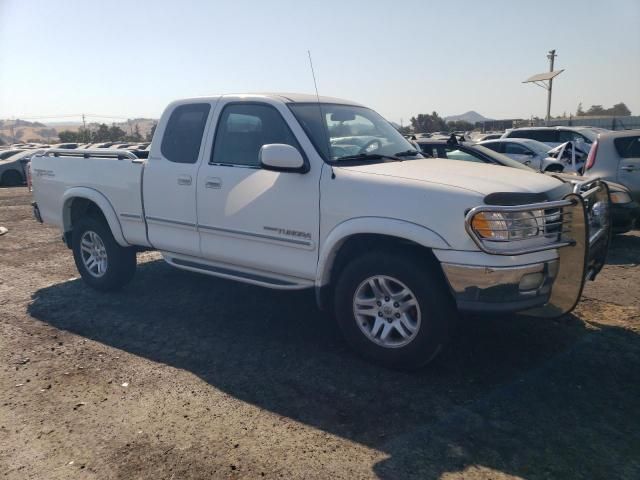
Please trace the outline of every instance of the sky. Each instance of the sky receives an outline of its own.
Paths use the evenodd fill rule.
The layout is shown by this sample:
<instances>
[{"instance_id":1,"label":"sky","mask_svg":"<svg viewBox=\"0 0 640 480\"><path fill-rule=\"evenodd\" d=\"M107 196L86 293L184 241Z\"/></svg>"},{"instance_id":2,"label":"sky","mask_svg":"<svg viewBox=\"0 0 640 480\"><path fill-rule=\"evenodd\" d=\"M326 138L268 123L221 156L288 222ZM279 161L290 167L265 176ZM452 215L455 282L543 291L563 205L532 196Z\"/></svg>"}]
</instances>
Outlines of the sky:
<instances>
[{"instance_id":1,"label":"sky","mask_svg":"<svg viewBox=\"0 0 640 480\"><path fill-rule=\"evenodd\" d=\"M442 117L474 110L490 118L512 118L545 117L547 92L535 85L520 83L531 75L548 70L547 51L557 49L556 69L566 69L554 83L552 116L576 111L577 104L610 106L623 100L634 114L640 115L640 0L579 0L547 1L459 0L454 3L428 0L309 1L85 0L0 0L0 119L89 114L123 117L159 117L167 103L177 98L243 92L315 92L306 50L312 54L320 94L351 99L372 107L389 120L406 124L412 115L437 111Z\"/></svg>"}]
</instances>

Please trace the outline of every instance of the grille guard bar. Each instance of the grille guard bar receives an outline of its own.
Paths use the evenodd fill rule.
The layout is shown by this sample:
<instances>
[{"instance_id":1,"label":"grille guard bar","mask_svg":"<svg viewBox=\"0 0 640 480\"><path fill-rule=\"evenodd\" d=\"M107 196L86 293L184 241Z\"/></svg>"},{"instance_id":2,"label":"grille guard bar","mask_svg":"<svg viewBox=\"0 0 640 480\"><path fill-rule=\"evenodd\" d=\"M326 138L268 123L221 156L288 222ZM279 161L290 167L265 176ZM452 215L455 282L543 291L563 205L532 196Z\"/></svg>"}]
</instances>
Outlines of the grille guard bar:
<instances>
[{"instance_id":1,"label":"grille guard bar","mask_svg":"<svg viewBox=\"0 0 640 480\"><path fill-rule=\"evenodd\" d=\"M573 192L565 196L562 200L514 207L500 206L476 207L467 214L465 224L468 232L481 249L490 254L511 255L553 249L558 250L558 274L554 282L549 302L544 306L523 312L527 315L542 318L555 318L572 311L580 299L586 280L594 280L605 263L611 237L610 200L607 184L598 179L575 184ZM508 212L534 210L547 210L561 207L561 214L570 217L570 230L568 238L563 238L563 233L559 233L557 241L538 247L495 251L491 248L487 248L471 227L471 220L476 213L482 211Z\"/></svg>"}]
</instances>

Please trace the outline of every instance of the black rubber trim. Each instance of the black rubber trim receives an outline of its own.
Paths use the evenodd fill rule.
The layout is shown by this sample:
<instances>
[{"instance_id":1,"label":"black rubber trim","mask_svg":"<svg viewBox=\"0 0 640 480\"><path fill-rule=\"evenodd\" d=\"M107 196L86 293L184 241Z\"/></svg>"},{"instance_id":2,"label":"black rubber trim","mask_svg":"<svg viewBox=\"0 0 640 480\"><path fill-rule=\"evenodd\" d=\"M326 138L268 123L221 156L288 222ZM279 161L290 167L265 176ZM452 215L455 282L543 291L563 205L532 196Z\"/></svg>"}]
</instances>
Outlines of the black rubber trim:
<instances>
[{"instance_id":1,"label":"black rubber trim","mask_svg":"<svg viewBox=\"0 0 640 480\"><path fill-rule=\"evenodd\" d=\"M539 203L547 201L553 201L561 199L565 195L571 192L571 186L569 183L565 183L546 192L540 193L518 192L497 192L489 194L484 199L485 205L514 206L523 205L531 203Z\"/></svg>"},{"instance_id":2,"label":"black rubber trim","mask_svg":"<svg viewBox=\"0 0 640 480\"><path fill-rule=\"evenodd\" d=\"M295 283L263 276L238 271L221 267L216 267L208 265L175 258L173 258L172 262L178 265L209 271L215 273L223 274L245 279L252 280L274 285L289 286L296 285Z\"/></svg>"},{"instance_id":3,"label":"black rubber trim","mask_svg":"<svg viewBox=\"0 0 640 480\"><path fill-rule=\"evenodd\" d=\"M513 301L511 302L494 302L472 301L463 300L456 302L459 311L471 313L513 313L544 305L549 301L550 294L540 295L531 298Z\"/></svg>"}]
</instances>

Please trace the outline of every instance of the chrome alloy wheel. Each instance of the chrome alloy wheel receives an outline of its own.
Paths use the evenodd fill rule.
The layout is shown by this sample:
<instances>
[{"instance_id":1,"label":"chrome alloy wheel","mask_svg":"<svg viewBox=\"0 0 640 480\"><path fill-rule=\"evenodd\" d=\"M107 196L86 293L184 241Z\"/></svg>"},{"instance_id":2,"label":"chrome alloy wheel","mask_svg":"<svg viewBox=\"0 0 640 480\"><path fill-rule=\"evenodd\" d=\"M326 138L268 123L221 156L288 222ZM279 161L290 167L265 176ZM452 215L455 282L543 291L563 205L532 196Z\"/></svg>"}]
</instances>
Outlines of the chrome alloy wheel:
<instances>
[{"instance_id":1,"label":"chrome alloy wheel","mask_svg":"<svg viewBox=\"0 0 640 480\"><path fill-rule=\"evenodd\" d=\"M413 340L419 331L421 323L421 311L415 294L403 283L393 277L377 275L368 278L362 282L356 290L353 300L353 313L358 326L368 339L381 346L388 348L397 348L405 346Z\"/></svg>"},{"instance_id":2,"label":"chrome alloy wheel","mask_svg":"<svg viewBox=\"0 0 640 480\"><path fill-rule=\"evenodd\" d=\"M87 231L82 235L80 244L82 260L87 271L93 276L97 278L101 277L107 272L108 260L106 249L100 236L93 231Z\"/></svg>"}]
</instances>

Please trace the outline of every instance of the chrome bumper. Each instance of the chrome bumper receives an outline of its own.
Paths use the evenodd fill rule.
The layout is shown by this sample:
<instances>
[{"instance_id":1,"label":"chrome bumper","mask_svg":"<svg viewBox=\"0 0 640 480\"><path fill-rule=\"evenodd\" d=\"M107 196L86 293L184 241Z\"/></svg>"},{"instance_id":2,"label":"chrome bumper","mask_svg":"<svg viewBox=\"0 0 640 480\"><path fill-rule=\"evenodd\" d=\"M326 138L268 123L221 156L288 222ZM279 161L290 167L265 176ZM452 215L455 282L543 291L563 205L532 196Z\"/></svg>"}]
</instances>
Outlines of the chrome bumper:
<instances>
[{"instance_id":1,"label":"chrome bumper","mask_svg":"<svg viewBox=\"0 0 640 480\"><path fill-rule=\"evenodd\" d=\"M456 265L442 265L460 310L476 311L517 311L528 310L527 314L540 317L557 317L573 310L580 298L585 280L593 280L604 264L608 250L611 232L609 193L606 184L596 179L575 185L574 192L557 201L518 206L485 206L472 209L466 217L467 230L480 249L488 254L517 256L522 254L554 249L558 251L558 261L506 268L484 268ZM479 211L524 211L529 210L545 210L544 217L554 216L560 218L558 231L550 232L544 229L536 245L517 246L520 242L487 242L480 238L471 227L472 216ZM522 288L536 283L525 279L536 273L541 282L538 288Z\"/></svg>"},{"instance_id":2,"label":"chrome bumper","mask_svg":"<svg viewBox=\"0 0 640 480\"><path fill-rule=\"evenodd\" d=\"M443 263L442 267L459 310L469 312L515 312L545 305L550 299L553 284L558 274L558 260L552 260L547 262L511 267L484 267Z\"/></svg>"}]
</instances>

